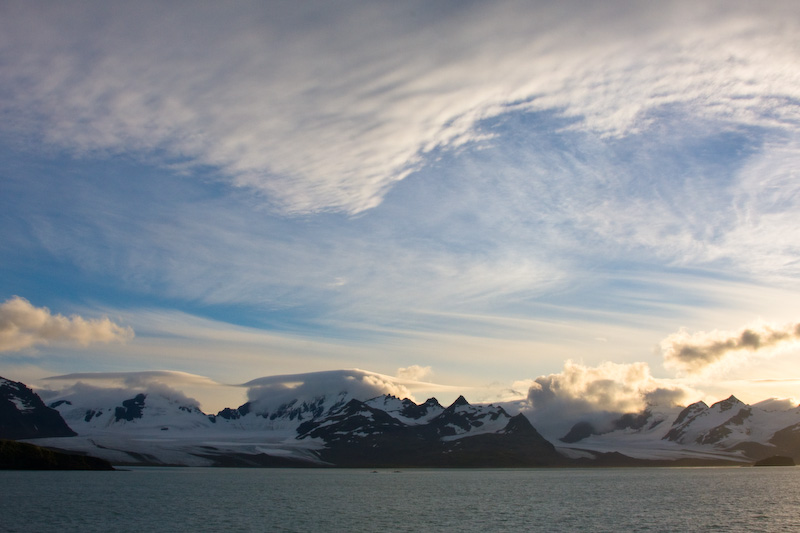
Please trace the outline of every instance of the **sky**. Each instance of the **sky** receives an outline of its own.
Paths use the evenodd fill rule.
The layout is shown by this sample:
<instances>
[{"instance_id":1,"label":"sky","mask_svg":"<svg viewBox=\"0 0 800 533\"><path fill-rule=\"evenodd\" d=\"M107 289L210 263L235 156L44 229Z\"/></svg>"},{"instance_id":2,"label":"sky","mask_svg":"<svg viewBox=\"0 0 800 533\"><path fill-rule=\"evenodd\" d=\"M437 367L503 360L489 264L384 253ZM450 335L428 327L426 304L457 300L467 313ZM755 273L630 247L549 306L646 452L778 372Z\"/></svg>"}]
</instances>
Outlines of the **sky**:
<instances>
[{"instance_id":1,"label":"sky","mask_svg":"<svg viewBox=\"0 0 800 533\"><path fill-rule=\"evenodd\" d=\"M411 395L436 394L444 403L462 393L471 401L523 400L533 409L629 411L654 402L683 404L735 395L746 402L800 396L800 9L796 1L744 2L407 1L211 2L30 2L0 1L0 376L36 385L49 376L169 378L189 387L207 412L233 405L253 387L229 387L272 376L357 368L410 385Z\"/></svg>"}]
</instances>

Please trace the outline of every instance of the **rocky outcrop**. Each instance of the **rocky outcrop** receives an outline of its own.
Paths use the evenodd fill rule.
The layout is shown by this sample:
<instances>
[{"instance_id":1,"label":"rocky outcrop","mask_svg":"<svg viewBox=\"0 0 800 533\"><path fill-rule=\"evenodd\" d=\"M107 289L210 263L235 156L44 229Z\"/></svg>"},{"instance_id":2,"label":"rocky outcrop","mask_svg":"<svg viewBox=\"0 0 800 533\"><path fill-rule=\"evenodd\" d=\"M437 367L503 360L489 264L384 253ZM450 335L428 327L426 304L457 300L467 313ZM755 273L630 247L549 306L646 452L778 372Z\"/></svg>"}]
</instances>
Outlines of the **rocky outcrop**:
<instances>
[{"instance_id":1,"label":"rocky outcrop","mask_svg":"<svg viewBox=\"0 0 800 533\"><path fill-rule=\"evenodd\" d=\"M70 437L76 435L56 410L46 406L39 396L22 383L11 381L0 377L0 438L15 440L54 437Z\"/></svg>"}]
</instances>

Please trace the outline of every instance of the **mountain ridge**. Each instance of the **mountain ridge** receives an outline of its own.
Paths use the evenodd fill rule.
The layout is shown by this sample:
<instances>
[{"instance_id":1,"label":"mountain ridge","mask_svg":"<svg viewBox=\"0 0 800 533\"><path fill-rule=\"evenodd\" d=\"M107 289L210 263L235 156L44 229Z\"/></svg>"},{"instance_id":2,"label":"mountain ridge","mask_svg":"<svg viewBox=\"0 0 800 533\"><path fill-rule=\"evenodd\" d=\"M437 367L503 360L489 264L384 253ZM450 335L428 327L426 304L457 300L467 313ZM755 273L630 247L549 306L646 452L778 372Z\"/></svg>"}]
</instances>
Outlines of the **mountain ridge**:
<instances>
[{"instance_id":1,"label":"mountain ridge","mask_svg":"<svg viewBox=\"0 0 800 533\"><path fill-rule=\"evenodd\" d=\"M709 406L702 402L666 411L651 406L639 413L624 413L601 432L588 421L579 422L556 444L542 437L524 413L510 414L502 405L470 404L463 395L444 408L434 397L420 404L388 393L365 399L366 391L354 392L338 385L327 391L305 392L297 398L268 403L254 398L237 408L224 408L216 414L205 414L191 399L165 388L141 391L80 389L51 399L46 409L58 415L73 437L42 434L22 436L47 446L101 457L117 464L280 466L406 467L439 466L505 467L602 465L747 463L778 455L800 460L800 408L780 409L746 405L733 396ZM26 398L6 399L6 404L23 411L33 402L33 392L22 384L3 379L2 384ZM10 438L1 431L0 438Z\"/></svg>"}]
</instances>

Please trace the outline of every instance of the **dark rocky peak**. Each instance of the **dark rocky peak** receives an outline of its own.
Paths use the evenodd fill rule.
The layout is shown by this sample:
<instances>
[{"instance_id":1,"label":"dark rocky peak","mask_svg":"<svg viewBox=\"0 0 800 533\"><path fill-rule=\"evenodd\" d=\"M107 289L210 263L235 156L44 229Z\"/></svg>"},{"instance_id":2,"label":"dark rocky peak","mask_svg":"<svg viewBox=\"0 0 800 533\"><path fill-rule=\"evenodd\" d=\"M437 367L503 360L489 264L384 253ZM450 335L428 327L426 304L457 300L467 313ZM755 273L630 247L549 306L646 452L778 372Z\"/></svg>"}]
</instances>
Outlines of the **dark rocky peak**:
<instances>
[{"instance_id":1,"label":"dark rocky peak","mask_svg":"<svg viewBox=\"0 0 800 533\"><path fill-rule=\"evenodd\" d=\"M732 433L731 426L742 426L747 422L752 412L751 407L742 407L736 413L723 423L711 429L696 439L699 444L716 444L722 441ZM735 402L728 407L721 409L721 412L728 411L737 404L745 405L734 398Z\"/></svg>"},{"instance_id":2,"label":"dark rocky peak","mask_svg":"<svg viewBox=\"0 0 800 533\"><path fill-rule=\"evenodd\" d=\"M252 402L247 402L235 409L229 408L224 408L215 415L208 415L208 417L212 422L216 423L216 418L222 418L228 420L237 420L251 412L252 406Z\"/></svg>"},{"instance_id":3,"label":"dark rocky peak","mask_svg":"<svg viewBox=\"0 0 800 533\"><path fill-rule=\"evenodd\" d=\"M675 421L673 425L678 425L682 423L687 419L696 417L699 414L709 409L708 405L704 401L700 401L692 404L683 409L679 414Z\"/></svg>"},{"instance_id":4,"label":"dark rocky peak","mask_svg":"<svg viewBox=\"0 0 800 533\"><path fill-rule=\"evenodd\" d=\"M589 421L582 421L573 425L566 435L558 439L562 442L567 443L574 443L599 433L598 432L595 427Z\"/></svg>"},{"instance_id":5,"label":"dark rocky peak","mask_svg":"<svg viewBox=\"0 0 800 533\"><path fill-rule=\"evenodd\" d=\"M454 411L457 407L466 406L470 406L469 402L465 398L463 395L460 395L451 405L447 407L445 411L449 411L450 412Z\"/></svg>"},{"instance_id":6,"label":"dark rocky peak","mask_svg":"<svg viewBox=\"0 0 800 533\"><path fill-rule=\"evenodd\" d=\"M401 410L412 409L418 407L413 401L407 398L401 399L393 395L381 395L367 400L366 403L374 407L385 409L394 409L398 404L401 406Z\"/></svg>"},{"instance_id":7,"label":"dark rocky peak","mask_svg":"<svg viewBox=\"0 0 800 533\"><path fill-rule=\"evenodd\" d=\"M729 422L736 425L743 425L748 418L752 415L752 408L748 407L742 407L737 413L737 414L730 418Z\"/></svg>"},{"instance_id":8,"label":"dark rocky peak","mask_svg":"<svg viewBox=\"0 0 800 533\"><path fill-rule=\"evenodd\" d=\"M401 402L402 405L404 410L406 409L410 409L418 407L421 407L408 398L404 398Z\"/></svg>"},{"instance_id":9,"label":"dark rocky peak","mask_svg":"<svg viewBox=\"0 0 800 533\"><path fill-rule=\"evenodd\" d=\"M451 436L461 433L467 433L488 423L495 422L502 417L505 421L511 418L502 407L490 405L471 406L462 396L428 423L428 427L442 437ZM464 410L463 407L470 407Z\"/></svg>"},{"instance_id":10,"label":"dark rocky peak","mask_svg":"<svg viewBox=\"0 0 800 533\"><path fill-rule=\"evenodd\" d=\"M432 397L428 399L420 406L435 407L439 407L443 408L436 398Z\"/></svg>"},{"instance_id":11,"label":"dark rocky peak","mask_svg":"<svg viewBox=\"0 0 800 533\"><path fill-rule=\"evenodd\" d=\"M511 434L509 433L520 434L534 434L541 438L538 432L530 422L528 418L521 413L509 418L509 421L502 433Z\"/></svg>"},{"instance_id":12,"label":"dark rocky peak","mask_svg":"<svg viewBox=\"0 0 800 533\"><path fill-rule=\"evenodd\" d=\"M470 405L463 395L460 395L452 404L453 406L457 406L466 405L466 406Z\"/></svg>"},{"instance_id":13,"label":"dark rocky peak","mask_svg":"<svg viewBox=\"0 0 800 533\"><path fill-rule=\"evenodd\" d=\"M138 393L134 398L122 401L122 406L117 406L115 409L115 421L120 421L122 420L131 421L142 418L143 407L145 406L146 394L142 393Z\"/></svg>"},{"instance_id":14,"label":"dark rocky peak","mask_svg":"<svg viewBox=\"0 0 800 533\"><path fill-rule=\"evenodd\" d=\"M613 422L613 430L631 429L636 430L640 429L646 425L652 414L648 409L640 413L628 413L624 414Z\"/></svg>"},{"instance_id":15,"label":"dark rocky peak","mask_svg":"<svg viewBox=\"0 0 800 533\"><path fill-rule=\"evenodd\" d=\"M408 407L417 406L417 404L413 401L408 398L406 398L400 399L400 398L393 395L387 395L386 397L387 401L398 401L405 407L403 408Z\"/></svg>"},{"instance_id":16,"label":"dark rocky peak","mask_svg":"<svg viewBox=\"0 0 800 533\"><path fill-rule=\"evenodd\" d=\"M602 430L598 429L591 423L587 421L582 421L575 424L563 438L562 436L559 440L566 443L574 443L587 438L592 435L601 435L613 431L630 429L635 431L641 429L649 424L648 429L652 429L662 422L664 418L654 417L649 408L639 413L627 413L612 421L610 427L603 425L609 429Z\"/></svg>"},{"instance_id":17,"label":"dark rocky peak","mask_svg":"<svg viewBox=\"0 0 800 533\"><path fill-rule=\"evenodd\" d=\"M742 406L746 405L735 397L736 396L731 395L726 399L715 403L710 407L713 409L718 408L720 412L726 411L738 406Z\"/></svg>"},{"instance_id":18,"label":"dark rocky peak","mask_svg":"<svg viewBox=\"0 0 800 533\"><path fill-rule=\"evenodd\" d=\"M30 389L24 384L20 382L15 382L4 378L0 378L0 399L11 401L21 408L32 407L37 403L35 398L40 398Z\"/></svg>"},{"instance_id":19,"label":"dark rocky peak","mask_svg":"<svg viewBox=\"0 0 800 533\"><path fill-rule=\"evenodd\" d=\"M39 396L22 383L0 378L0 438L13 439L11 440L50 437L67 437L76 435L65 422L58 411L46 406Z\"/></svg>"},{"instance_id":20,"label":"dark rocky peak","mask_svg":"<svg viewBox=\"0 0 800 533\"><path fill-rule=\"evenodd\" d=\"M698 436L695 440L696 443L703 445L711 445L716 444L728 437L731 433L731 430L726 423L717 426Z\"/></svg>"},{"instance_id":21,"label":"dark rocky peak","mask_svg":"<svg viewBox=\"0 0 800 533\"><path fill-rule=\"evenodd\" d=\"M407 406L404 399L404 406L400 414L402 416L409 419L417 420L429 414L441 411L444 409L435 398L431 398L419 405L415 404L408 399L409 403Z\"/></svg>"},{"instance_id":22,"label":"dark rocky peak","mask_svg":"<svg viewBox=\"0 0 800 533\"><path fill-rule=\"evenodd\" d=\"M339 414L352 415L359 413L371 413L377 411L381 411L370 407L360 400L352 399L342 406L334 410L332 414L341 415Z\"/></svg>"},{"instance_id":23,"label":"dark rocky peak","mask_svg":"<svg viewBox=\"0 0 800 533\"><path fill-rule=\"evenodd\" d=\"M661 439L676 442L681 442L687 430L687 428L693 421L707 412L710 408L704 402L700 401L690 405L681 411L670 429Z\"/></svg>"}]
</instances>

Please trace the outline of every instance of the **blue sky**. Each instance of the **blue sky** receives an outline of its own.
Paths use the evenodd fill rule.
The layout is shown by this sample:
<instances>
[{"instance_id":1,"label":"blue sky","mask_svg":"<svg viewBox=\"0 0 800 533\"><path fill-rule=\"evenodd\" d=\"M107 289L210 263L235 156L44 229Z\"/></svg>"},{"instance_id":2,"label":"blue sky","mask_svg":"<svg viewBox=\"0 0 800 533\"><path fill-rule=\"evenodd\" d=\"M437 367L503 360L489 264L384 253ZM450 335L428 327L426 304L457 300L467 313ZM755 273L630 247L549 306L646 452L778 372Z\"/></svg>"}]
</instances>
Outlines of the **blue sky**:
<instances>
[{"instance_id":1,"label":"blue sky","mask_svg":"<svg viewBox=\"0 0 800 533\"><path fill-rule=\"evenodd\" d=\"M185 3L2 3L0 18L0 303L0 375L30 381L54 374L175 370L235 384L263 376L355 367L463 388L481 400L526 396L544 375L582 386L561 391L576 397L604 384L640 397L659 388L681 391L689 401L737 394L747 401L796 395L800 377L795 329L800 276L800 179L800 10L791 2L703 2L497 2ZM749 345L735 342L748 328L770 341ZM633 385L623 376L638 368Z\"/></svg>"}]
</instances>

